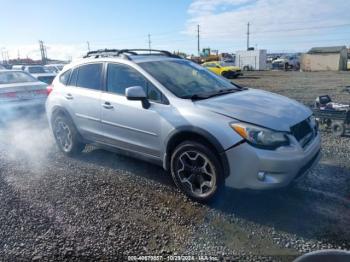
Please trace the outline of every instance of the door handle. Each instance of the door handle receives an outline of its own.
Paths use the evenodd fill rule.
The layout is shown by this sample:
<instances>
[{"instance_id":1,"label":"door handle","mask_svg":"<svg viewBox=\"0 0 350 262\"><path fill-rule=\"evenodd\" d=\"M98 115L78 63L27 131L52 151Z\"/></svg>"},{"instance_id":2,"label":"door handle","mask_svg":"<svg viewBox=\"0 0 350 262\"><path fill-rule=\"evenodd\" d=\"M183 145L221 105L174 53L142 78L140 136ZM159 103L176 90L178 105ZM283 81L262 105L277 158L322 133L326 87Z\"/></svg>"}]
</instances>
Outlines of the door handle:
<instances>
[{"instance_id":1,"label":"door handle","mask_svg":"<svg viewBox=\"0 0 350 262\"><path fill-rule=\"evenodd\" d=\"M65 98L69 100L71 100L75 97L71 96L73 95L69 93L65 95Z\"/></svg>"},{"instance_id":2,"label":"door handle","mask_svg":"<svg viewBox=\"0 0 350 262\"><path fill-rule=\"evenodd\" d=\"M113 109L114 108L113 105L112 106L110 102L104 102L106 103L102 104L103 107L107 109Z\"/></svg>"}]
</instances>

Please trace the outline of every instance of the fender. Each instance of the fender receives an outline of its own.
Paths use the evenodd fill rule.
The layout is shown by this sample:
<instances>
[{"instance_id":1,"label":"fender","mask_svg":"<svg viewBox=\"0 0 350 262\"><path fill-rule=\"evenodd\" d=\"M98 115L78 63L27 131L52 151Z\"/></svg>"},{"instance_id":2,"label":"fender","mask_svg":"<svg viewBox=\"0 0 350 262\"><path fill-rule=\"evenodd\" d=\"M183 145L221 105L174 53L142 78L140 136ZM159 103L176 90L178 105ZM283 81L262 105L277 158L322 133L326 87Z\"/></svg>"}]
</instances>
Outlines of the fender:
<instances>
[{"instance_id":1,"label":"fender","mask_svg":"<svg viewBox=\"0 0 350 262\"><path fill-rule=\"evenodd\" d=\"M164 153L163 167L165 170L169 170L170 152L169 152L171 148L170 149L171 140L182 133L186 133L188 132L197 135L201 138L203 138L209 142L216 150L218 154L218 157L222 165L225 177L229 176L229 166L227 158L225 152L225 150L217 138L207 131L201 128L193 126L187 125L175 128L167 137L164 142L164 143L166 150L165 155Z\"/></svg>"}]
</instances>

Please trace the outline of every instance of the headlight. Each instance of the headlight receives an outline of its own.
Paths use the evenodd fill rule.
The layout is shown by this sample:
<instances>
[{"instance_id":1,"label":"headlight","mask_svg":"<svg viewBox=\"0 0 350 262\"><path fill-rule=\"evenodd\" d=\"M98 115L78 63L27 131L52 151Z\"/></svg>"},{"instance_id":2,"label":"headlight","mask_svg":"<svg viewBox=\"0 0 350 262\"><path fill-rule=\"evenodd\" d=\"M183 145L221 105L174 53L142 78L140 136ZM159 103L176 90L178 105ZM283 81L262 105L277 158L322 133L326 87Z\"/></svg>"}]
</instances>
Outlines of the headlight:
<instances>
[{"instance_id":1,"label":"headlight","mask_svg":"<svg viewBox=\"0 0 350 262\"><path fill-rule=\"evenodd\" d=\"M280 146L289 145L289 140L285 133L281 132L278 132L267 129L260 127L244 123L232 123L231 126L237 133L245 139L251 144L257 147L267 149L275 149Z\"/></svg>"}]
</instances>

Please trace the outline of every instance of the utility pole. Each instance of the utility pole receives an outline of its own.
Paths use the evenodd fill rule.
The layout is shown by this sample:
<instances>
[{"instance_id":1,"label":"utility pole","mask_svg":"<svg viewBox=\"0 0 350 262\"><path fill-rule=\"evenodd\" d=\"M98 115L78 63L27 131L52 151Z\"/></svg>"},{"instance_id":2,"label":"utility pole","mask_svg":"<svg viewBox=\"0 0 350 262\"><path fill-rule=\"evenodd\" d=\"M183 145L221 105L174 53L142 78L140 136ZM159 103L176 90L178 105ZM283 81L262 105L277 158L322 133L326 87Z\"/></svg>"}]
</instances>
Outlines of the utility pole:
<instances>
[{"instance_id":1,"label":"utility pole","mask_svg":"<svg viewBox=\"0 0 350 262\"><path fill-rule=\"evenodd\" d=\"M85 42L87 43L87 47L89 53L90 51L90 45L89 41Z\"/></svg>"},{"instance_id":2,"label":"utility pole","mask_svg":"<svg viewBox=\"0 0 350 262\"><path fill-rule=\"evenodd\" d=\"M40 53L41 51L42 64L45 65L46 63L47 58L46 53L46 49L44 45L44 42L40 40L39 39Z\"/></svg>"},{"instance_id":3,"label":"utility pole","mask_svg":"<svg viewBox=\"0 0 350 262\"><path fill-rule=\"evenodd\" d=\"M197 46L198 58L200 55L200 26L198 23L197 28Z\"/></svg>"},{"instance_id":4,"label":"utility pole","mask_svg":"<svg viewBox=\"0 0 350 262\"><path fill-rule=\"evenodd\" d=\"M249 44L250 30L250 24L248 21L247 28L247 50L249 50Z\"/></svg>"},{"instance_id":5,"label":"utility pole","mask_svg":"<svg viewBox=\"0 0 350 262\"><path fill-rule=\"evenodd\" d=\"M151 49L151 34L148 34L148 45L150 51Z\"/></svg>"},{"instance_id":6,"label":"utility pole","mask_svg":"<svg viewBox=\"0 0 350 262\"><path fill-rule=\"evenodd\" d=\"M2 63L6 64L6 50L3 46L1 49L2 61Z\"/></svg>"}]
</instances>

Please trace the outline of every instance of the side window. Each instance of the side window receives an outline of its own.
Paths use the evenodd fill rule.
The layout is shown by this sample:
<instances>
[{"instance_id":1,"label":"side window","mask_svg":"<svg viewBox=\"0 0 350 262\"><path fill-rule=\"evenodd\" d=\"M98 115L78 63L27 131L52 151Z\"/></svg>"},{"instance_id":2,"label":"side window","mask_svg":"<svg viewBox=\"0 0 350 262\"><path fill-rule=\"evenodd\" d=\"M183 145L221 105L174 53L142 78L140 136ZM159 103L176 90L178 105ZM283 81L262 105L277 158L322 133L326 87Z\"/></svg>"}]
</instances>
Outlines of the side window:
<instances>
[{"instance_id":1,"label":"side window","mask_svg":"<svg viewBox=\"0 0 350 262\"><path fill-rule=\"evenodd\" d=\"M125 89L129 87L135 86L139 86L143 87L148 97L151 101L160 102L162 101L162 94L146 79L136 70L128 66L119 64L109 64L107 71L107 91L122 95L125 95Z\"/></svg>"},{"instance_id":2,"label":"side window","mask_svg":"<svg viewBox=\"0 0 350 262\"><path fill-rule=\"evenodd\" d=\"M75 68L72 72L69 82L69 85L72 86L76 86L77 79L78 73L78 68Z\"/></svg>"},{"instance_id":3,"label":"side window","mask_svg":"<svg viewBox=\"0 0 350 262\"><path fill-rule=\"evenodd\" d=\"M69 84L68 83L69 78L72 70L69 70L60 75L59 80L59 82L65 85Z\"/></svg>"},{"instance_id":4,"label":"side window","mask_svg":"<svg viewBox=\"0 0 350 262\"><path fill-rule=\"evenodd\" d=\"M159 90L155 88L152 84L148 82L146 86L147 88L147 95L149 100L157 102L162 102L162 94L158 91Z\"/></svg>"},{"instance_id":5,"label":"side window","mask_svg":"<svg viewBox=\"0 0 350 262\"><path fill-rule=\"evenodd\" d=\"M78 68L79 72L76 84L76 86L86 88L97 90L101 90L101 82L102 68L102 64L86 64L88 65L83 65Z\"/></svg>"}]
</instances>

